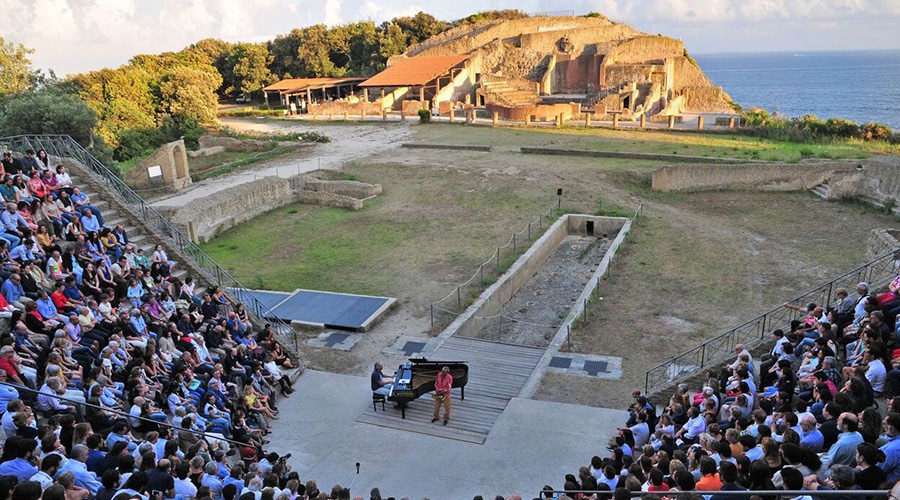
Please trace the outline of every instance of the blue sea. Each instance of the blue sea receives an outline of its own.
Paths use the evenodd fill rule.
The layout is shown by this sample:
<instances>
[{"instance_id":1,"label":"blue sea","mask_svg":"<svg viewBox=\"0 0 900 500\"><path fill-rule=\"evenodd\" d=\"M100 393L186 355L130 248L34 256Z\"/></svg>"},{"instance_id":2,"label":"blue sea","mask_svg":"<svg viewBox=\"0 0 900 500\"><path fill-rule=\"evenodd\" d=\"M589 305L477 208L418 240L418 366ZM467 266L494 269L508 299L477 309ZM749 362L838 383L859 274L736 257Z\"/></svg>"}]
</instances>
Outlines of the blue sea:
<instances>
[{"instance_id":1,"label":"blue sea","mask_svg":"<svg viewBox=\"0 0 900 500\"><path fill-rule=\"evenodd\" d=\"M741 54L694 54L697 63L714 84L722 87L737 103L746 108L753 106L792 117L813 114L820 118L840 117L862 123L873 121L888 125L895 131L900 131L900 50L877 51L747 53Z\"/></svg>"}]
</instances>

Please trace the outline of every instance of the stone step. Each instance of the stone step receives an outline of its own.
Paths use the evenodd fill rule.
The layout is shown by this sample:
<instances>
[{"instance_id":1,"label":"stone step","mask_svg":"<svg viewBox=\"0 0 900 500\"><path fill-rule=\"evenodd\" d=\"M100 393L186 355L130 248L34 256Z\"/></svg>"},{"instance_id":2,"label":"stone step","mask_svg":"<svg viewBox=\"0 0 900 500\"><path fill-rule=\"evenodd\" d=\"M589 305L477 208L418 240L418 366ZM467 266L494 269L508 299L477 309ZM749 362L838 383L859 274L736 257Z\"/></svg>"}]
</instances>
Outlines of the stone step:
<instances>
[{"instance_id":1,"label":"stone step","mask_svg":"<svg viewBox=\"0 0 900 500\"><path fill-rule=\"evenodd\" d=\"M811 190L814 194L823 199L828 200L829 188L828 184L821 184L816 186Z\"/></svg>"}]
</instances>

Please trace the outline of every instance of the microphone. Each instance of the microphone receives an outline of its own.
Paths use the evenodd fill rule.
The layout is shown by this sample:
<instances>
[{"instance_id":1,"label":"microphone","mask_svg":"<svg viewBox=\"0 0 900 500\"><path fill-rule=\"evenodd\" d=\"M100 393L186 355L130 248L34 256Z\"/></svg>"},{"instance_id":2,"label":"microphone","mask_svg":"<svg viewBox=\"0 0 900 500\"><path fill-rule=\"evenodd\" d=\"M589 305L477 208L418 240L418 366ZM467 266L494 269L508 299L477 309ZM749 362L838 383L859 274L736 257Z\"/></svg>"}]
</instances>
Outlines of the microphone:
<instances>
[{"instance_id":1,"label":"microphone","mask_svg":"<svg viewBox=\"0 0 900 500\"><path fill-rule=\"evenodd\" d=\"M355 463L356 469L356 474L351 481L349 487L348 485L348 489L352 489L353 486L355 482L358 477L360 470L360 464L361 463L357 462Z\"/></svg>"}]
</instances>

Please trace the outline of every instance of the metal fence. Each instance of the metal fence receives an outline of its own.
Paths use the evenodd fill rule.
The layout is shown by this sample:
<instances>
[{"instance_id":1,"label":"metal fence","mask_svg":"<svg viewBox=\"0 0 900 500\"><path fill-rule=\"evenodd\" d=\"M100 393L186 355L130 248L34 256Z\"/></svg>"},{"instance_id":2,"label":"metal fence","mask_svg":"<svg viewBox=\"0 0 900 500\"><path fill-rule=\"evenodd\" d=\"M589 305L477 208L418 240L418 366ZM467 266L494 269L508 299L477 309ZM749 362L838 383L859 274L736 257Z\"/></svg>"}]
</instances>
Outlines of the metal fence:
<instances>
[{"instance_id":1,"label":"metal fence","mask_svg":"<svg viewBox=\"0 0 900 500\"><path fill-rule=\"evenodd\" d=\"M459 284L448 294L444 297L431 303L430 309L431 325L432 329L438 329L450 323L456 317L463 313L466 308L483 290L487 284L492 283L522 252L550 226L549 217L562 206L560 197L554 203L534 218L529 220L521 230L512 233L505 244L498 246L489 259L479 265L471 277L464 282Z\"/></svg>"},{"instance_id":2,"label":"metal fence","mask_svg":"<svg viewBox=\"0 0 900 500\"><path fill-rule=\"evenodd\" d=\"M253 296L249 290L194 243L165 217L144 200L117 175L77 142L67 135L20 135L10 137L0 138L0 147L13 151L36 150L45 150L48 155L70 158L77 161L114 195L123 204L131 209L149 227L165 238L167 243L192 259L197 267L204 272L206 279L213 284L224 287L235 300L244 304L251 313L270 322L281 338L297 349L297 339L290 324L281 320L267 307Z\"/></svg>"},{"instance_id":3,"label":"metal fence","mask_svg":"<svg viewBox=\"0 0 900 500\"><path fill-rule=\"evenodd\" d=\"M671 359L648 370L645 375L645 395L669 386L677 380L694 374L703 369L724 361L733 355L734 346L738 344L754 345L760 343L770 331L779 328L787 328L792 320L799 319L802 313L782 306L778 306L752 319L678 355ZM840 287L852 292L858 283L864 281L868 282L872 290L890 280L900 264L900 247L866 263L803 294L793 298L789 302L801 306L811 303L822 305L830 305L835 298L834 293Z\"/></svg>"}]
</instances>

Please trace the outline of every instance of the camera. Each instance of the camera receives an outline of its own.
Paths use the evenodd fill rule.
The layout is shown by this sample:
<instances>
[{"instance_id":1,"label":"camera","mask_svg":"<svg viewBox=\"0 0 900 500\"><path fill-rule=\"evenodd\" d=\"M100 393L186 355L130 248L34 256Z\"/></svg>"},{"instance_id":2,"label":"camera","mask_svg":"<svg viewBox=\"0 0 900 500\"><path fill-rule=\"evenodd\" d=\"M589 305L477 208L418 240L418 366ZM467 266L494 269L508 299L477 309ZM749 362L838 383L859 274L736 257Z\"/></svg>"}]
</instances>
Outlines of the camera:
<instances>
[{"instance_id":1,"label":"camera","mask_svg":"<svg viewBox=\"0 0 900 500\"><path fill-rule=\"evenodd\" d=\"M292 455L291 453L287 453L279 458L278 461L283 463L287 461Z\"/></svg>"}]
</instances>

